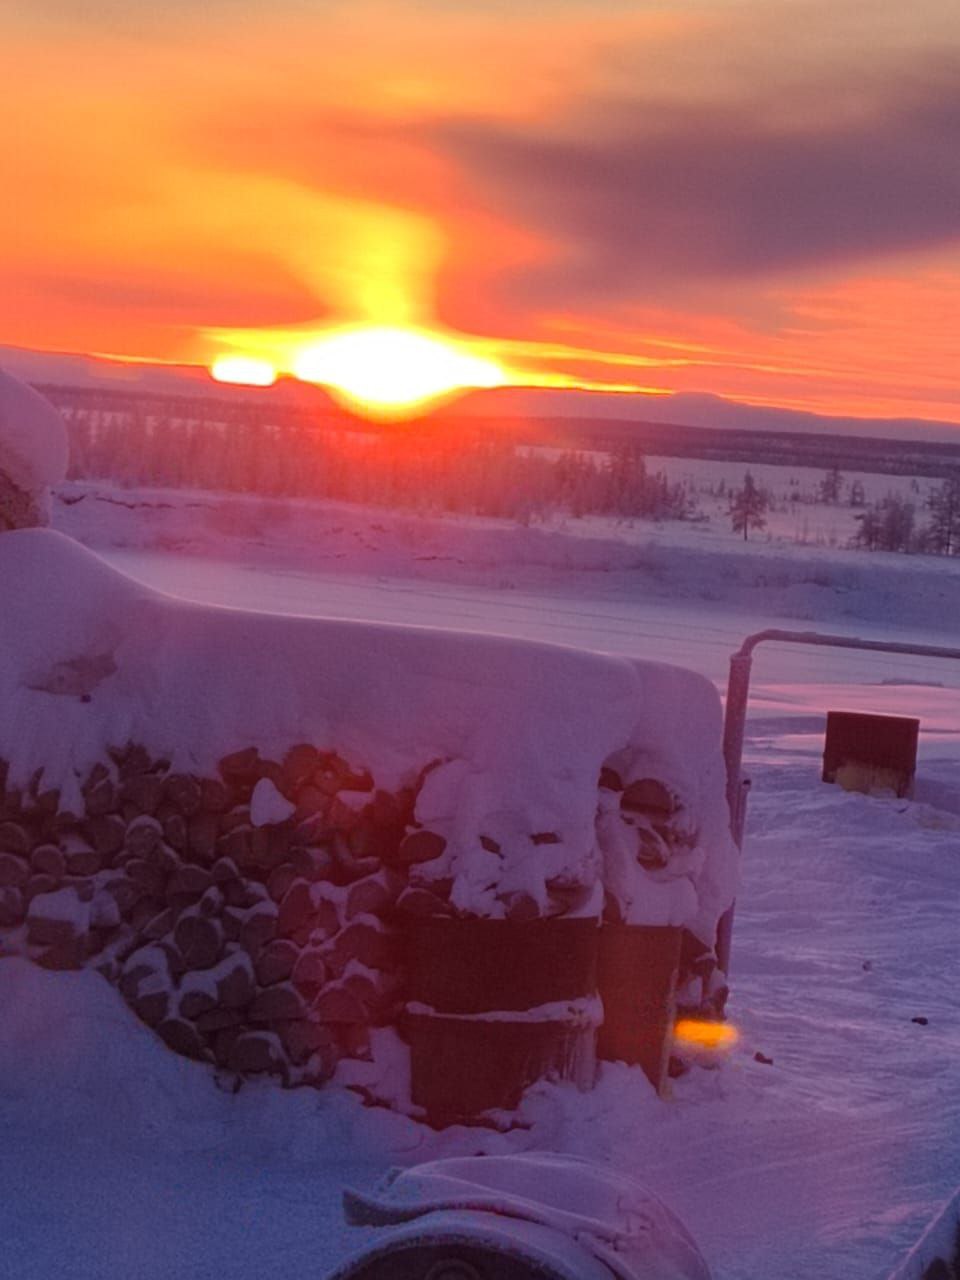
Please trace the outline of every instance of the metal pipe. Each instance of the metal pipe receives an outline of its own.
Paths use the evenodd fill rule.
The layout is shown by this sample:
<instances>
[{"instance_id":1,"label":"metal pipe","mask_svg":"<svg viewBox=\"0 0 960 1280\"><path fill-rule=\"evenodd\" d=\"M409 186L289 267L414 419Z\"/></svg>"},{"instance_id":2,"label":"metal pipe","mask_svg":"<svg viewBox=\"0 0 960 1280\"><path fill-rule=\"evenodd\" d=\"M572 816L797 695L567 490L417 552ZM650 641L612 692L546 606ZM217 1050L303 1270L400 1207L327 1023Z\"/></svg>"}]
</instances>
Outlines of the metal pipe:
<instances>
[{"instance_id":1,"label":"metal pipe","mask_svg":"<svg viewBox=\"0 0 960 1280\"><path fill-rule=\"evenodd\" d=\"M919 656L960 659L960 648L910 644L895 642L865 640L860 638L833 635L814 632L791 631L776 629L769 629L747 636L736 656L748 656L758 644L767 641L775 641L888 652Z\"/></svg>"},{"instance_id":2,"label":"metal pipe","mask_svg":"<svg viewBox=\"0 0 960 1280\"><path fill-rule=\"evenodd\" d=\"M723 734L723 751L726 770L726 794L729 810L731 831L736 844L741 847L743 825L741 821L742 801L741 791L742 759L752 663L752 652L742 650L732 656L730 660Z\"/></svg>"},{"instance_id":3,"label":"metal pipe","mask_svg":"<svg viewBox=\"0 0 960 1280\"><path fill-rule=\"evenodd\" d=\"M877 641L813 632L768 629L749 635L730 659L723 733L723 751L727 778L726 793L730 818L730 830L738 849L742 848L746 815L746 789L742 775L742 761L753 652L758 645L768 641L876 651L926 657L960 660L960 648ZM729 975L734 906L731 906L718 923L716 950L719 967Z\"/></svg>"}]
</instances>

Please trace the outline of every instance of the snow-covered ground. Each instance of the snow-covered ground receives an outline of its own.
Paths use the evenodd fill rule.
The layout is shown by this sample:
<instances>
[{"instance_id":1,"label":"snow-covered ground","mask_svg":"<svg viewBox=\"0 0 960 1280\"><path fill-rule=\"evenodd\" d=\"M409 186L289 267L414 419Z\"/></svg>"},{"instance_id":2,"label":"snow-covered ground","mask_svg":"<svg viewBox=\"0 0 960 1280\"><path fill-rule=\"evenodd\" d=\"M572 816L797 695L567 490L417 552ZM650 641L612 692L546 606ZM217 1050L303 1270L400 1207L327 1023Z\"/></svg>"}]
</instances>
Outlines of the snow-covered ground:
<instances>
[{"instance_id":1,"label":"snow-covered ground","mask_svg":"<svg viewBox=\"0 0 960 1280\"><path fill-rule=\"evenodd\" d=\"M740 1038L721 1069L696 1069L662 1103L638 1071L608 1065L591 1096L550 1084L530 1091L515 1132L429 1131L396 1114L364 1108L344 1090L283 1092L265 1084L222 1094L207 1069L172 1056L95 975L52 975L0 960L0 1120L5 1140L0 1172L1 1267L22 1280L206 1279L322 1274L354 1243L339 1217L339 1189L345 1182L367 1186L388 1166L447 1154L549 1149L603 1158L652 1186L680 1214L720 1280L778 1276L882 1280L960 1179L960 1038L955 961L960 919L960 663L778 647L758 654L746 764L754 780L734 941L731 1018ZM540 530L238 499L115 494L121 501L165 503L135 510L88 495L58 510L55 521L143 581L188 598L273 611L381 619L522 635L682 663L722 683L728 656L747 632L778 624L956 645L957 563L707 539L696 531L636 528ZM922 730L917 796L913 802L851 795L818 782L824 712L828 707L920 715ZM383 1064L395 1063L395 1047L383 1036Z\"/></svg>"},{"instance_id":2,"label":"snow-covered ground","mask_svg":"<svg viewBox=\"0 0 960 1280\"><path fill-rule=\"evenodd\" d=\"M928 477L867 472L841 472L837 501L824 501L822 487L827 471L809 467L650 456L646 461L650 471L662 471L672 483L681 483L695 497L701 515L707 517L713 534L730 532L729 494L742 486L745 471L749 471L759 487L770 496L765 529L756 538L778 542L787 542L802 546L845 548L858 530L857 517L863 507L851 505L851 487L857 486L865 503L875 503L892 494L915 507L918 525L926 520L925 502L941 483Z\"/></svg>"},{"instance_id":3,"label":"snow-covered ground","mask_svg":"<svg viewBox=\"0 0 960 1280\"><path fill-rule=\"evenodd\" d=\"M823 486L828 476L827 469L804 466L668 456L647 455L645 461L649 473L662 473L671 484L681 484L694 503L700 536L732 540L739 536L732 533L728 509L731 494L742 487L747 470L769 500L764 529L750 536L756 541L811 547L846 548L859 529L857 519L865 504L874 504L891 495L914 506L918 525L927 519L926 500L943 483L928 476L843 470L833 476L837 484L836 497L826 501ZM566 450L547 446L531 446L519 450L556 459ZM577 451L601 467L610 456L602 451ZM857 505L850 500L858 495Z\"/></svg>"}]
</instances>

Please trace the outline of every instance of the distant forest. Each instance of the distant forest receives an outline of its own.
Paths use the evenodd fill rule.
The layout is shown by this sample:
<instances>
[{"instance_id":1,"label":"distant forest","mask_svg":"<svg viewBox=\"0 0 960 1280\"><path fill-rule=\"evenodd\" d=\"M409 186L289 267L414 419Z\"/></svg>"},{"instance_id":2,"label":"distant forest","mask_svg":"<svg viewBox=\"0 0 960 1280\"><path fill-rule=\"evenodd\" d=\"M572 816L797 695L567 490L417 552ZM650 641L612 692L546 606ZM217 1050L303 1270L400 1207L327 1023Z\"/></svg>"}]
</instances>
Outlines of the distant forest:
<instances>
[{"instance_id":1,"label":"distant forest","mask_svg":"<svg viewBox=\"0 0 960 1280\"><path fill-rule=\"evenodd\" d=\"M629 436L619 423L593 424L595 429L582 436L571 422L553 424L438 418L408 425L378 428L302 406L205 396L189 397L42 386L66 418L71 441L71 479L105 480L117 485L224 491L278 497L321 498L398 508L502 517L528 523L558 516L606 515L624 519L701 519L696 492L649 468L645 455L655 441L660 453L736 462L748 451L753 434L637 423ZM857 508L857 530L849 545L870 550L960 555L960 448L844 437L827 445L825 436L759 436L760 460L781 465L817 466L811 453L820 441L819 462L827 467L818 491L802 500ZM893 493L867 504L859 481L844 484L836 458L843 455L863 470L939 476L942 483L918 503ZM712 487L706 491L728 502L732 528L745 535L763 529L772 498L745 476L743 488Z\"/></svg>"},{"instance_id":2,"label":"distant forest","mask_svg":"<svg viewBox=\"0 0 960 1280\"><path fill-rule=\"evenodd\" d=\"M476 425L455 432L420 426L364 431L241 415L221 422L131 408L123 412L62 405L71 440L71 479L106 479L118 485L221 490L262 495L333 499L367 504L504 517L526 522L558 514L577 516L600 514L626 518L681 519L690 514L690 501L683 486L670 483L662 473L649 471L642 450L623 440L608 454L526 448L502 433L490 435Z\"/></svg>"}]
</instances>

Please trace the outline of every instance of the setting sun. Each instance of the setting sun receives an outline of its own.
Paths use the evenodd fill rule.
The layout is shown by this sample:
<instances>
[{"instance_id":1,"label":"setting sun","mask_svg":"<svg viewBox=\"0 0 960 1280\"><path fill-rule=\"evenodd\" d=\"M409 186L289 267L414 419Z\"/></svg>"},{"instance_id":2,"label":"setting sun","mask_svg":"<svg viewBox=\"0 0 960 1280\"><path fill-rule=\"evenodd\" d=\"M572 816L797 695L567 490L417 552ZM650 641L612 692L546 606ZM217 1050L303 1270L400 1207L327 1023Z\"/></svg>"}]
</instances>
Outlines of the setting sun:
<instances>
[{"instance_id":1,"label":"setting sun","mask_svg":"<svg viewBox=\"0 0 960 1280\"><path fill-rule=\"evenodd\" d=\"M214 380L224 383L265 387L270 386L276 381L277 374L275 368L268 361L252 357L227 355L217 358L212 365L210 371Z\"/></svg>"},{"instance_id":2,"label":"setting sun","mask_svg":"<svg viewBox=\"0 0 960 1280\"><path fill-rule=\"evenodd\" d=\"M302 349L293 362L293 373L303 380L324 385L351 407L372 416L402 416L437 398L468 388L500 386L506 381L502 368L494 361L471 354L450 341L418 331L386 327L347 329L322 337Z\"/></svg>"}]
</instances>

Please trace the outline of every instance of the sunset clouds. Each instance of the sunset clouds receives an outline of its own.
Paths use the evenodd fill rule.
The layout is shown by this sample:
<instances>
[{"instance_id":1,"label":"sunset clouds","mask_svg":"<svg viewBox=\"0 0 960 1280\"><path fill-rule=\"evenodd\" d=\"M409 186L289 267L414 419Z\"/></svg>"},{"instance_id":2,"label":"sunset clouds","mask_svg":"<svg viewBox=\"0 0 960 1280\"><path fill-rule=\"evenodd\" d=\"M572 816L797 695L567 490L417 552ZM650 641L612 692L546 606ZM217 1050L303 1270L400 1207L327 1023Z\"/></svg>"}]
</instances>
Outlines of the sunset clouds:
<instances>
[{"instance_id":1,"label":"sunset clouds","mask_svg":"<svg viewBox=\"0 0 960 1280\"><path fill-rule=\"evenodd\" d=\"M646 4L631 0L438 0L396 4L385 0L209 0L205 5L94 1L79 8L65 0L37 0L0 20L0 93L7 125L0 137L0 173L10 197L0 205L0 343L206 362L225 337L279 349L289 336L338 322L440 325L474 335L521 376L702 391L829 412L960 418L947 337L960 328L960 27L955 0L715 0Z\"/></svg>"},{"instance_id":2,"label":"sunset clouds","mask_svg":"<svg viewBox=\"0 0 960 1280\"><path fill-rule=\"evenodd\" d=\"M778 119L745 108L723 109L712 106L652 112L641 104L609 110L591 138L546 136L494 126L460 125L441 134L442 143L478 178L491 206L557 244L561 278L551 282L550 293L630 297L649 287L660 293L722 279L746 280L857 263L883 255L938 248L960 237L960 93L960 56L953 84L934 82L868 105L853 119L807 124L801 111L795 119Z\"/></svg>"}]
</instances>

